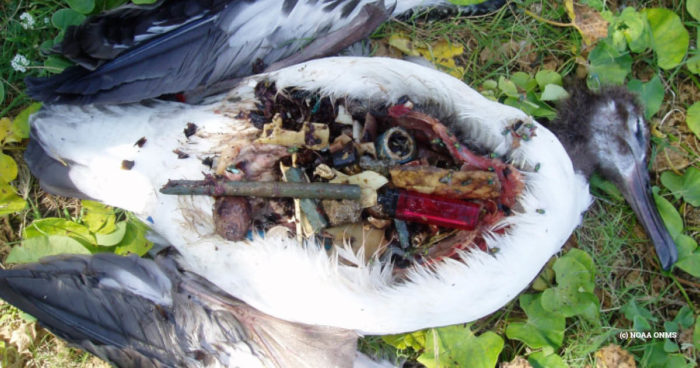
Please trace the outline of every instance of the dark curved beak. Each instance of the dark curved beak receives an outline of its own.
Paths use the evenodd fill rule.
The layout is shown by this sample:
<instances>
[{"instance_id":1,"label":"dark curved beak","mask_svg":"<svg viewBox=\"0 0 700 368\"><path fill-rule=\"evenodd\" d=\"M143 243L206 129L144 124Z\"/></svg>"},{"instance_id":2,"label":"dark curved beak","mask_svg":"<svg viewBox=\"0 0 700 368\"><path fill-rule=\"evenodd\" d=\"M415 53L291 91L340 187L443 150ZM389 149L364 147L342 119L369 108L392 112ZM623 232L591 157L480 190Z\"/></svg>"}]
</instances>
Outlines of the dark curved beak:
<instances>
[{"instance_id":1,"label":"dark curved beak","mask_svg":"<svg viewBox=\"0 0 700 368\"><path fill-rule=\"evenodd\" d=\"M639 162L635 164L633 172L628 176L623 176L620 181L619 188L627 201L630 205L651 239L653 243L658 257L664 270L668 270L677 260L678 256L676 246L670 234L665 226L653 200L649 175L647 170L643 162Z\"/></svg>"}]
</instances>

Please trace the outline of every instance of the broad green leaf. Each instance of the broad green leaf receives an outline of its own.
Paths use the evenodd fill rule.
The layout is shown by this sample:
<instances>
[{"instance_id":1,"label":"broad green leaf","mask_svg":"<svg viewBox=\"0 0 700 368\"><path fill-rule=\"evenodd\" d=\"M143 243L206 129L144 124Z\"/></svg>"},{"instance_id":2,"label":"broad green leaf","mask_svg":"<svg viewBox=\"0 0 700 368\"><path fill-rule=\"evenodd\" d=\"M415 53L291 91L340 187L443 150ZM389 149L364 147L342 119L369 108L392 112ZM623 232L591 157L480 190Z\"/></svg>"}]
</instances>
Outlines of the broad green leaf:
<instances>
[{"instance_id":1,"label":"broad green leaf","mask_svg":"<svg viewBox=\"0 0 700 368\"><path fill-rule=\"evenodd\" d=\"M2 145L9 135L10 136L12 133L12 123L10 119L6 117L2 117L1 119L0 117L0 145Z\"/></svg>"},{"instance_id":2,"label":"broad green leaf","mask_svg":"<svg viewBox=\"0 0 700 368\"><path fill-rule=\"evenodd\" d=\"M505 78L506 77L501 76L499 79L498 84L498 88L507 96L511 97L518 98L519 96L515 83L510 80Z\"/></svg>"},{"instance_id":3,"label":"broad green leaf","mask_svg":"<svg viewBox=\"0 0 700 368\"><path fill-rule=\"evenodd\" d=\"M657 74L649 82L644 83L636 79L631 80L628 84L629 89L638 93L645 107L645 117L649 120L659 110L663 101L665 91L662 83Z\"/></svg>"},{"instance_id":4,"label":"broad green leaf","mask_svg":"<svg viewBox=\"0 0 700 368\"><path fill-rule=\"evenodd\" d=\"M144 224L136 219L128 220L126 231L122 240L115 248L114 253L121 255L135 254L142 256L146 254L153 244L147 240L145 236L149 228Z\"/></svg>"},{"instance_id":5,"label":"broad green leaf","mask_svg":"<svg viewBox=\"0 0 700 368\"><path fill-rule=\"evenodd\" d=\"M513 322L508 325L506 329L506 336L510 339L520 340L531 348L536 349L549 346L555 348L559 348L562 344L564 336L564 331L566 323L564 316L556 312L551 312L544 309L541 303L541 294L524 294L519 297L520 306L524 310L528 317L527 322Z\"/></svg>"},{"instance_id":6,"label":"broad green leaf","mask_svg":"<svg viewBox=\"0 0 700 368\"><path fill-rule=\"evenodd\" d=\"M88 200L84 200L80 202L83 209L82 221L92 233L99 233L106 234L114 232L116 229L116 215L113 208L97 202Z\"/></svg>"},{"instance_id":7,"label":"broad green leaf","mask_svg":"<svg viewBox=\"0 0 700 368\"><path fill-rule=\"evenodd\" d=\"M522 72L517 72L512 74L510 79L516 86L520 88L520 90L528 92L533 90L537 87L537 83L528 73Z\"/></svg>"},{"instance_id":8,"label":"broad green leaf","mask_svg":"<svg viewBox=\"0 0 700 368\"><path fill-rule=\"evenodd\" d=\"M562 87L558 85L554 84L549 84L545 86L545 87L540 98L543 101L556 101L566 99L570 94Z\"/></svg>"},{"instance_id":9,"label":"broad green leaf","mask_svg":"<svg viewBox=\"0 0 700 368\"><path fill-rule=\"evenodd\" d=\"M621 32L631 52L641 53L646 50L650 45L650 41L649 28L646 17L642 14L638 12L632 7L626 7L619 16L618 20L619 24L616 25L616 32Z\"/></svg>"},{"instance_id":10,"label":"broad green leaf","mask_svg":"<svg viewBox=\"0 0 700 368\"><path fill-rule=\"evenodd\" d=\"M66 59L60 56L56 55L49 55L44 62L44 66L52 73L61 73L64 69L73 65L73 63Z\"/></svg>"},{"instance_id":11,"label":"broad green leaf","mask_svg":"<svg viewBox=\"0 0 700 368\"><path fill-rule=\"evenodd\" d=\"M418 357L418 361L429 368L438 367L478 367L490 368L496 366L498 357L504 345L503 339L494 332L488 331L477 337L471 330L469 325L456 325L427 330L426 334L425 351Z\"/></svg>"},{"instance_id":12,"label":"broad green leaf","mask_svg":"<svg viewBox=\"0 0 700 368\"><path fill-rule=\"evenodd\" d=\"M688 108L686 118L686 122L690 130L694 133L696 137L700 139L700 102L695 102L692 106Z\"/></svg>"},{"instance_id":13,"label":"broad green leaf","mask_svg":"<svg viewBox=\"0 0 700 368\"><path fill-rule=\"evenodd\" d=\"M76 240L68 236L56 235L37 237L23 240L22 245L18 246L12 248L6 260L6 263L29 263L39 261L42 257L64 254L90 254L89 250Z\"/></svg>"},{"instance_id":14,"label":"broad green leaf","mask_svg":"<svg viewBox=\"0 0 700 368\"><path fill-rule=\"evenodd\" d=\"M70 8L82 14L87 14L93 11L95 4L94 0L66 0Z\"/></svg>"},{"instance_id":15,"label":"broad green leaf","mask_svg":"<svg viewBox=\"0 0 700 368\"><path fill-rule=\"evenodd\" d=\"M693 365L688 363L682 355L678 354L670 354L664 350L665 341L653 341L644 345L644 353L639 363L638 367L651 368L676 368L693 367Z\"/></svg>"},{"instance_id":16,"label":"broad green leaf","mask_svg":"<svg viewBox=\"0 0 700 368\"><path fill-rule=\"evenodd\" d=\"M528 361L533 368L567 368L569 367L561 357L555 353L551 352L540 351L534 352L528 356Z\"/></svg>"},{"instance_id":17,"label":"broad green leaf","mask_svg":"<svg viewBox=\"0 0 700 368\"><path fill-rule=\"evenodd\" d=\"M27 204L25 200L17 194L14 188L9 184L0 182L0 216L4 216L10 214L23 210Z\"/></svg>"},{"instance_id":18,"label":"broad green leaf","mask_svg":"<svg viewBox=\"0 0 700 368\"><path fill-rule=\"evenodd\" d=\"M8 183L14 180L17 176L18 172L18 168L17 164L12 157L1 152L0 153L0 183Z\"/></svg>"},{"instance_id":19,"label":"broad green leaf","mask_svg":"<svg viewBox=\"0 0 700 368\"><path fill-rule=\"evenodd\" d=\"M700 74L700 54L696 54L691 57L689 57L686 61L686 65L689 71L695 74Z\"/></svg>"},{"instance_id":20,"label":"broad green leaf","mask_svg":"<svg viewBox=\"0 0 700 368\"><path fill-rule=\"evenodd\" d=\"M695 20L700 21L700 0L686 0L686 8L688 12Z\"/></svg>"},{"instance_id":21,"label":"broad green leaf","mask_svg":"<svg viewBox=\"0 0 700 368\"><path fill-rule=\"evenodd\" d=\"M105 234L100 233L96 233L95 237L97 241L97 245L104 246L108 247L118 245L124 239L127 228L127 221L121 221L116 224L116 228L113 232Z\"/></svg>"},{"instance_id":22,"label":"broad green leaf","mask_svg":"<svg viewBox=\"0 0 700 368\"><path fill-rule=\"evenodd\" d=\"M675 264L675 266L692 275L700 278L700 249L699 249L696 241L691 237L684 234L680 234L673 239L678 249L678 260Z\"/></svg>"},{"instance_id":23,"label":"broad green leaf","mask_svg":"<svg viewBox=\"0 0 700 368\"><path fill-rule=\"evenodd\" d=\"M700 207L700 171L694 167L690 166L682 176L677 175L670 171L663 172L661 175L661 181L664 186L670 190L676 199L683 199L694 207Z\"/></svg>"},{"instance_id":24,"label":"broad green leaf","mask_svg":"<svg viewBox=\"0 0 700 368\"><path fill-rule=\"evenodd\" d=\"M678 311L677 316L673 318L673 322L679 326L678 331L681 329L686 329L692 326L694 322L694 318L692 308L691 310L689 306L685 305Z\"/></svg>"},{"instance_id":25,"label":"broad green leaf","mask_svg":"<svg viewBox=\"0 0 700 368\"><path fill-rule=\"evenodd\" d=\"M650 25L652 36L652 46L657 56L657 65L663 69L671 69L678 65L684 58L688 48L689 38L689 34L683 25L679 16L669 9L657 8L644 10Z\"/></svg>"},{"instance_id":26,"label":"broad green leaf","mask_svg":"<svg viewBox=\"0 0 700 368\"><path fill-rule=\"evenodd\" d=\"M543 308L551 312L559 313L566 317L580 315L593 324L599 324L599 300L593 293L595 286L595 265L589 254L579 249L573 249L556 261L553 268L556 274L557 286L543 291L541 299Z\"/></svg>"},{"instance_id":27,"label":"broad green leaf","mask_svg":"<svg viewBox=\"0 0 700 368\"><path fill-rule=\"evenodd\" d=\"M42 104L37 102L38 103L33 103L24 109L14 118L13 123L13 131L16 136L22 139L29 138L30 127L29 126L29 116L36 112L41 108Z\"/></svg>"},{"instance_id":28,"label":"broad green leaf","mask_svg":"<svg viewBox=\"0 0 700 368\"><path fill-rule=\"evenodd\" d=\"M498 86L498 82L497 82L494 80L490 79L485 81L482 83L482 89L487 90L497 90Z\"/></svg>"},{"instance_id":29,"label":"broad green leaf","mask_svg":"<svg viewBox=\"0 0 700 368\"><path fill-rule=\"evenodd\" d=\"M557 72L552 70L542 69L536 73L535 78L541 90L548 85L552 84L560 86L562 85L562 79L561 75Z\"/></svg>"},{"instance_id":30,"label":"broad green leaf","mask_svg":"<svg viewBox=\"0 0 700 368\"><path fill-rule=\"evenodd\" d=\"M627 53L621 53L605 41L601 41L591 52L588 57L590 65L589 72L589 85L592 87L598 87L611 84L616 85L620 85L624 83L626 76L630 73L633 60L631 56Z\"/></svg>"},{"instance_id":31,"label":"broad green leaf","mask_svg":"<svg viewBox=\"0 0 700 368\"><path fill-rule=\"evenodd\" d=\"M659 188L653 186L652 190L655 202L664 223L672 238L674 238L682 232L683 228L683 222L681 216L673 205L667 200L658 194Z\"/></svg>"},{"instance_id":32,"label":"broad green leaf","mask_svg":"<svg viewBox=\"0 0 700 368\"><path fill-rule=\"evenodd\" d=\"M90 244L96 244L96 240L87 227L72 221L62 218L44 218L36 220L24 229L23 238L27 239L37 237L44 237L54 235L68 236L80 241Z\"/></svg>"},{"instance_id":33,"label":"broad green leaf","mask_svg":"<svg viewBox=\"0 0 700 368\"><path fill-rule=\"evenodd\" d=\"M85 20L86 16L72 9L64 8L65 9L60 9L54 13L51 19L52 24L57 28L64 31L71 25L79 25Z\"/></svg>"},{"instance_id":34,"label":"broad green leaf","mask_svg":"<svg viewBox=\"0 0 700 368\"><path fill-rule=\"evenodd\" d=\"M645 331L650 331L652 328L651 322L656 322L657 318L647 309L641 306L636 303L635 299L632 299L624 305L621 309L621 311L628 320L632 321L634 330L642 332Z\"/></svg>"},{"instance_id":35,"label":"broad green leaf","mask_svg":"<svg viewBox=\"0 0 700 368\"><path fill-rule=\"evenodd\" d=\"M381 337L383 341L391 345L400 350L412 349L417 352L421 351L425 348L426 334L426 330L421 330L410 333L395 335L386 335Z\"/></svg>"}]
</instances>

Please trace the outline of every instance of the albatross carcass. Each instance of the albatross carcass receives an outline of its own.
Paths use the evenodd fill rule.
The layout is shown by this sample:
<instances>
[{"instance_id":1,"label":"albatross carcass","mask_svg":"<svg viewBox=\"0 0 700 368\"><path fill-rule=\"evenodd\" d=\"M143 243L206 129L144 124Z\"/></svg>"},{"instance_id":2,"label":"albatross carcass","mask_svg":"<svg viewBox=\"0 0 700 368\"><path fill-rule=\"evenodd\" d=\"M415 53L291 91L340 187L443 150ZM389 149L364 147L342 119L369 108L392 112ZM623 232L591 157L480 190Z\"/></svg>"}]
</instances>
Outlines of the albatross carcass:
<instances>
[{"instance_id":1,"label":"albatross carcass","mask_svg":"<svg viewBox=\"0 0 700 368\"><path fill-rule=\"evenodd\" d=\"M327 331L330 335L345 330L373 333L392 333L474 320L497 309L525 288L551 255L559 251L590 202L585 177L595 167L621 185L643 176L619 163L635 168L644 162L648 135L633 95L611 88L599 94L575 93L555 128L574 160L574 168L556 137L519 111L488 100L450 76L408 63L390 59L334 58L315 61L246 80L228 95L216 97L200 107L154 101L122 106L47 106L32 119L33 137L26 159L45 188L51 192L98 199L136 212L183 253L181 268L174 268L172 261L142 262L149 272L102 278L93 265L104 259L64 258L0 274L0 290L8 301L37 312L44 324L61 331L67 322L50 315L63 300L57 288L43 288L37 293L22 293L29 287L61 279L86 281L74 283L79 292L89 293L84 300L95 301L93 293L113 292L117 299L130 295L130 304L137 299L158 310L158 298L133 288L127 289L115 279L149 280L150 274L166 273L173 285L184 279L196 279L202 290L178 290L186 296L195 292L197 309L205 312L231 303L229 293L274 316L294 321L342 328ZM358 108L381 109L409 99L417 110L426 110L444 120L470 146L505 157L518 168L527 185L511 215L504 218L484 238L487 248L498 252L458 251L456 257L443 259L433 264L413 266L402 280L392 279L391 264L368 263L347 253L330 257L312 242L303 247L291 240L268 237L238 242L225 241L213 230L210 197L166 197L157 191L169 178L198 178L209 168L201 165L201 158L223 153L224 143L252 129L242 111L253 107L254 88L261 81L274 82L280 89L287 86L332 96L351 97ZM95 302L91 320L66 316L71 328L84 322L88 333L80 340L89 351L126 357L122 347L94 334L96 314L130 307L122 303ZM199 364L206 358L221 364L230 356L215 349L182 353L176 345L169 356ZM663 243L656 248L665 268L676 258L673 243ZM622 189L629 201L650 200L627 192L644 193L648 179ZM124 350L157 362L159 358L138 341ZM651 235L665 232L652 208L645 226ZM518 140L512 132L523 126L538 127L529 141ZM252 328L240 314L219 317ZM155 328L165 339L174 338L167 322L164 329ZM197 131L188 137L182 130L196 121ZM221 324L205 324L215 336ZM131 170L122 169L123 160L134 161ZM188 152L189 157L181 160L172 151ZM137 264L138 260L110 260L114 263ZM341 76L330 72L339 68L347 72ZM144 137L148 139L142 147L134 144ZM354 337L342 341L354 347ZM352 356L338 354L349 364ZM217 302L206 304L208 294ZM650 208L633 204L633 209ZM583 101L586 109L575 107ZM125 327L124 336L131 337Z\"/></svg>"},{"instance_id":2,"label":"albatross carcass","mask_svg":"<svg viewBox=\"0 0 700 368\"><path fill-rule=\"evenodd\" d=\"M495 311L521 292L574 230L591 200L584 177L575 173L568 156L556 137L520 110L490 101L458 80L443 73L406 62L383 58L332 58L313 61L247 79L230 92L197 106L171 102L151 101L121 106L94 106L48 105L32 117L32 137L25 159L48 192L94 199L134 212L181 253L186 268L261 311L289 321L338 327L370 334L388 334L471 321ZM212 208L215 199L207 196L170 196L158 192L170 179L201 179L213 170L201 162L208 157L220 158L230 155L230 147L248 145L260 131L251 122L249 111L256 109L255 87L261 82L281 90L288 87L338 99L345 99L354 115L387 108L406 98L415 105L414 110L427 112L447 125L467 146L494 154L514 165L510 177L523 176L524 188L507 216L483 230L484 251L456 250L454 258L408 268L399 281L393 274L394 264L342 250L330 256L312 241L301 247L295 239L274 236L254 237L250 240L229 241L216 234ZM537 132L527 141L507 132L523 129ZM184 135L183 130L194 125L197 130Z\"/></svg>"}]
</instances>

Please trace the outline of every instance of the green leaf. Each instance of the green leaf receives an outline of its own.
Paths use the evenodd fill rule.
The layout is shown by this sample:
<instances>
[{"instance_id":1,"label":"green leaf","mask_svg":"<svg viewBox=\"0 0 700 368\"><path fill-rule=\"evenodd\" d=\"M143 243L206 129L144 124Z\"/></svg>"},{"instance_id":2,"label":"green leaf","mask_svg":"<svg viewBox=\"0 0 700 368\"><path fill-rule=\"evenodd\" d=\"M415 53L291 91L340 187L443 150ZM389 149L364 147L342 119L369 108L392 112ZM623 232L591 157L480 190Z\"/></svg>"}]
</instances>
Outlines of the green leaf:
<instances>
[{"instance_id":1,"label":"green leaf","mask_svg":"<svg viewBox=\"0 0 700 368\"><path fill-rule=\"evenodd\" d=\"M562 100L568 98L569 94L564 88L558 85L554 84L549 84L545 86L545 87L540 98L543 101L555 101Z\"/></svg>"},{"instance_id":2,"label":"green leaf","mask_svg":"<svg viewBox=\"0 0 700 368\"><path fill-rule=\"evenodd\" d=\"M617 19L618 23L615 27L615 31L621 33L629 47L630 51L640 53L646 50L650 45L650 32L648 23L646 17L642 14L638 12L632 7L626 7Z\"/></svg>"},{"instance_id":3,"label":"green leaf","mask_svg":"<svg viewBox=\"0 0 700 368\"><path fill-rule=\"evenodd\" d=\"M4 101L5 96L5 92L4 83L0 82L0 103L1 105Z\"/></svg>"},{"instance_id":4,"label":"green leaf","mask_svg":"<svg viewBox=\"0 0 700 368\"><path fill-rule=\"evenodd\" d=\"M0 183L8 183L14 180L17 176L18 172L18 168L17 164L11 156L5 154L0 152Z\"/></svg>"},{"instance_id":5,"label":"green leaf","mask_svg":"<svg viewBox=\"0 0 700 368\"><path fill-rule=\"evenodd\" d=\"M124 239L127 228L127 225L126 221L121 221L116 224L116 230L110 233L104 234L98 233L94 234L97 241L97 245L104 246L108 247L117 245Z\"/></svg>"},{"instance_id":6,"label":"green leaf","mask_svg":"<svg viewBox=\"0 0 700 368\"><path fill-rule=\"evenodd\" d=\"M28 263L35 262L44 257L62 254L90 254L89 250L76 240L67 236L55 235L38 237L23 240L22 246L13 247L10 252L5 263Z\"/></svg>"},{"instance_id":7,"label":"green leaf","mask_svg":"<svg viewBox=\"0 0 700 368\"><path fill-rule=\"evenodd\" d=\"M494 332L488 331L477 337L471 330L469 325L457 325L427 330L426 335L425 351L418 357L418 361L429 368L436 367L478 367L490 368L496 366L498 357L504 346L504 340Z\"/></svg>"},{"instance_id":8,"label":"green leaf","mask_svg":"<svg viewBox=\"0 0 700 368\"><path fill-rule=\"evenodd\" d=\"M153 244L146 239L146 234L149 229L146 225L136 219L128 220L126 231L122 240L115 248L114 253L120 255L136 254L142 256L146 254Z\"/></svg>"},{"instance_id":9,"label":"green leaf","mask_svg":"<svg viewBox=\"0 0 700 368\"><path fill-rule=\"evenodd\" d=\"M71 9L72 9L79 13L84 14L89 14L95 8L95 4L94 0L66 0Z\"/></svg>"},{"instance_id":10,"label":"green leaf","mask_svg":"<svg viewBox=\"0 0 700 368\"><path fill-rule=\"evenodd\" d=\"M630 321L632 321L634 330L642 332L645 331L650 331L652 328L651 322L656 322L657 319L650 311L643 307L638 305L634 299L632 299L624 305L621 310L625 317Z\"/></svg>"},{"instance_id":11,"label":"green leaf","mask_svg":"<svg viewBox=\"0 0 700 368\"><path fill-rule=\"evenodd\" d=\"M557 72L552 70L542 69L536 73L535 78L540 88L540 89L544 89L548 85L552 84L562 86L562 79L561 75Z\"/></svg>"},{"instance_id":12,"label":"green leaf","mask_svg":"<svg viewBox=\"0 0 700 368\"><path fill-rule=\"evenodd\" d=\"M498 83L498 87L505 95L510 97L519 98L519 95L515 83L510 80L505 78L506 77L501 76L499 79Z\"/></svg>"},{"instance_id":13,"label":"green leaf","mask_svg":"<svg viewBox=\"0 0 700 368\"><path fill-rule=\"evenodd\" d=\"M675 264L675 266L692 275L700 278L700 249L698 249L698 245L695 239L684 234L680 234L673 239L678 249L678 260Z\"/></svg>"},{"instance_id":14,"label":"green leaf","mask_svg":"<svg viewBox=\"0 0 700 368\"><path fill-rule=\"evenodd\" d=\"M52 73L58 73L62 72L66 68L72 66L73 64L72 62L60 56L56 55L49 55L44 62L44 66Z\"/></svg>"},{"instance_id":15,"label":"green leaf","mask_svg":"<svg viewBox=\"0 0 700 368\"><path fill-rule=\"evenodd\" d=\"M64 31L70 26L75 25L79 25L85 20L86 16L72 9L64 8L65 9L60 9L54 13L51 19L52 24L57 28Z\"/></svg>"},{"instance_id":16,"label":"green leaf","mask_svg":"<svg viewBox=\"0 0 700 368\"><path fill-rule=\"evenodd\" d=\"M537 87L537 83L528 73L522 72L517 72L512 74L510 80L512 80L514 84L518 87L523 91L528 92L533 90Z\"/></svg>"},{"instance_id":17,"label":"green leaf","mask_svg":"<svg viewBox=\"0 0 700 368\"><path fill-rule=\"evenodd\" d=\"M677 175L670 171L663 172L661 175L661 181L664 186L669 189L676 199L683 199L694 207L700 207L700 170L691 166L685 172L682 176Z\"/></svg>"},{"instance_id":18,"label":"green leaf","mask_svg":"<svg viewBox=\"0 0 700 368\"><path fill-rule=\"evenodd\" d=\"M673 239L683 231L683 222L681 216L673 205L667 200L658 194L659 188L655 186L652 190L655 202L663 221L671 236Z\"/></svg>"},{"instance_id":19,"label":"green leaf","mask_svg":"<svg viewBox=\"0 0 700 368\"><path fill-rule=\"evenodd\" d=\"M623 201L624 197L618 188L611 182L605 179L599 174L594 172L590 179L589 183L595 195L599 195L599 191L606 194L609 197L618 201Z\"/></svg>"},{"instance_id":20,"label":"green leaf","mask_svg":"<svg viewBox=\"0 0 700 368\"><path fill-rule=\"evenodd\" d=\"M83 210L82 221L88 228L90 232L95 233L107 234L116 231L116 215L114 209L98 202L87 200L82 200L81 205Z\"/></svg>"},{"instance_id":21,"label":"green leaf","mask_svg":"<svg viewBox=\"0 0 700 368\"><path fill-rule=\"evenodd\" d=\"M628 53L621 53L606 41L601 41L590 53L588 58L590 63L589 74L589 86L594 87L598 87L611 84L618 85L623 84L627 75L631 72L632 58Z\"/></svg>"},{"instance_id":22,"label":"green leaf","mask_svg":"<svg viewBox=\"0 0 700 368\"><path fill-rule=\"evenodd\" d=\"M14 119L12 123L13 125L13 131L19 138L24 139L29 138L30 127L29 126L29 116L36 112L41 108L42 104L38 102L33 103L22 110Z\"/></svg>"},{"instance_id":23,"label":"green leaf","mask_svg":"<svg viewBox=\"0 0 700 368\"><path fill-rule=\"evenodd\" d=\"M567 368L569 367L561 357L556 354L552 352L542 351L537 351L539 352L534 352L528 356L528 361L533 368Z\"/></svg>"},{"instance_id":24,"label":"green leaf","mask_svg":"<svg viewBox=\"0 0 700 368\"><path fill-rule=\"evenodd\" d=\"M652 46L657 56L657 65L663 69L671 69L681 63L688 49L689 35L682 23L680 17L671 10L662 8L644 9L651 28L652 38Z\"/></svg>"},{"instance_id":25,"label":"green leaf","mask_svg":"<svg viewBox=\"0 0 700 368\"><path fill-rule=\"evenodd\" d=\"M550 346L554 348L559 348L562 344L564 336L564 331L566 323L564 316L556 312L551 312L543 308L541 301L541 294L522 294L519 298L520 307L524 310L528 317L527 322L512 322L506 328L506 336L510 339L520 340L531 348L536 349Z\"/></svg>"},{"instance_id":26,"label":"green leaf","mask_svg":"<svg viewBox=\"0 0 700 368\"><path fill-rule=\"evenodd\" d=\"M664 350L665 341L654 341L656 342L651 342L644 345L644 353L639 363L639 367L652 368L674 368L693 367L694 365L688 363L682 355L678 354L670 354Z\"/></svg>"},{"instance_id":27,"label":"green leaf","mask_svg":"<svg viewBox=\"0 0 700 368\"><path fill-rule=\"evenodd\" d=\"M400 350L412 349L417 352L422 351L425 346L426 334L426 330L421 330L410 333L395 335L386 335L381 337L383 341L391 345Z\"/></svg>"},{"instance_id":28,"label":"green leaf","mask_svg":"<svg viewBox=\"0 0 700 368\"><path fill-rule=\"evenodd\" d=\"M132 0L133 3L136 4L140 5L143 4L152 4L158 1L159 0Z\"/></svg>"},{"instance_id":29,"label":"green leaf","mask_svg":"<svg viewBox=\"0 0 700 368\"><path fill-rule=\"evenodd\" d=\"M691 57L689 57L686 61L686 65L689 71L695 74L700 74L700 54L696 54Z\"/></svg>"},{"instance_id":30,"label":"green leaf","mask_svg":"<svg viewBox=\"0 0 700 368\"><path fill-rule=\"evenodd\" d=\"M0 216L4 216L10 214L23 210L27 204L25 200L22 197L18 196L14 188L9 184L0 182Z\"/></svg>"},{"instance_id":31,"label":"green leaf","mask_svg":"<svg viewBox=\"0 0 700 368\"><path fill-rule=\"evenodd\" d=\"M688 12L695 20L700 21L700 0L686 0L686 8Z\"/></svg>"},{"instance_id":32,"label":"green leaf","mask_svg":"<svg viewBox=\"0 0 700 368\"><path fill-rule=\"evenodd\" d=\"M693 325L694 319L692 308L691 310L689 306L685 305L678 311L676 316L672 321L677 324L680 328L677 330L690 328Z\"/></svg>"},{"instance_id":33,"label":"green leaf","mask_svg":"<svg viewBox=\"0 0 700 368\"><path fill-rule=\"evenodd\" d=\"M690 107L689 107L687 111L686 122L689 128L696 136L696 137L700 139L700 102L696 102Z\"/></svg>"},{"instance_id":34,"label":"green leaf","mask_svg":"<svg viewBox=\"0 0 700 368\"><path fill-rule=\"evenodd\" d=\"M657 74L649 81L643 84L640 80L634 79L627 84L629 89L638 93L645 108L645 116L648 120L659 110L663 101L665 91L662 83Z\"/></svg>"},{"instance_id":35,"label":"green leaf","mask_svg":"<svg viewBox=\"0 0 700 368\"><path fill-rule=\"evenodd\" d=\"M27 239L37 237L43 237L55 235L67 236L77 240L91 244L96 244L96 240L87 227L72 221L62 218L44 218L36 220L24 229L23 238Z\"/></svg>"},{"instance_id":36,"label":"green leaf","mask_svg":"<svg viewBox=\"0 0 700 368\"><path fill-rule=\"evenodd\" d=\"M551 312L561 313L565 318L580 315L593 324L599 324L599 300L593 293L595 286L595 268L593 260L587 252L577 249L573 249L556 261L553 267L556 275L557 286L543 291L541 300L543 308Z\"/></svg>"}]
</instances>

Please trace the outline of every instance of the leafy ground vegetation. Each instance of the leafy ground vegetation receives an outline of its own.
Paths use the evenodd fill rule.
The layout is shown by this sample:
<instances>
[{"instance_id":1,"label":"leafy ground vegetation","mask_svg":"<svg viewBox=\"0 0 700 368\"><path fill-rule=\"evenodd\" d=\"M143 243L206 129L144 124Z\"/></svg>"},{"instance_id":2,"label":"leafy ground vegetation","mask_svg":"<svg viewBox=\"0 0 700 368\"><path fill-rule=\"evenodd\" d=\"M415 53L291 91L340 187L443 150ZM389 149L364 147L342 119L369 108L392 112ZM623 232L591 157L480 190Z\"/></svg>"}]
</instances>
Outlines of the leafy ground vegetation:
<instances>
[{"instance_id":1,"label":"leafy ground vegetation","mask_svg":"<svg viewBox=\"0 0 700 368\"><path fill-rule=\"evenodd\" d=\"M625 85L640 94L652 133L651 170L657 205L679 249L679 261L670 272L661 270L648 239L618 191L609 183L595 176L590 186L597 198L580 227L569 240L561 254L553 258L527 291L499 311L474 323L414 332L404 335L364 338L359 345L364 352L414 365L481 367L696 367L700 352L700 321L697 302L700 298L700 208L700 83L700 0L674 1L589 1L518 0L494 13L482 17L430 20L425 15L385 24L372 37L373 52L378 55L420 57L480 90L486 96L520 108L542 121L555 116L556 101L566 96L565 84L584 80L592 89L607 84ZM44 54L61 37L67 26L81 22L86 16L117 5L125 0L3 0L0 4L0 24L3 42L0 66L0 259L3 264L28 262L49 254L106 252L145 254L150 244L144 238L146 227L127 213L95 203L51 196L41 191L21 158L28 136L27 116L40 107L26 96L22 80L25 76L55 74L68 64L64 59ZM106 366L96 358L69 348L33 323L32 318L0 301L0 367L46 366L59 367Z\"/></svg>"}]
</instances>

